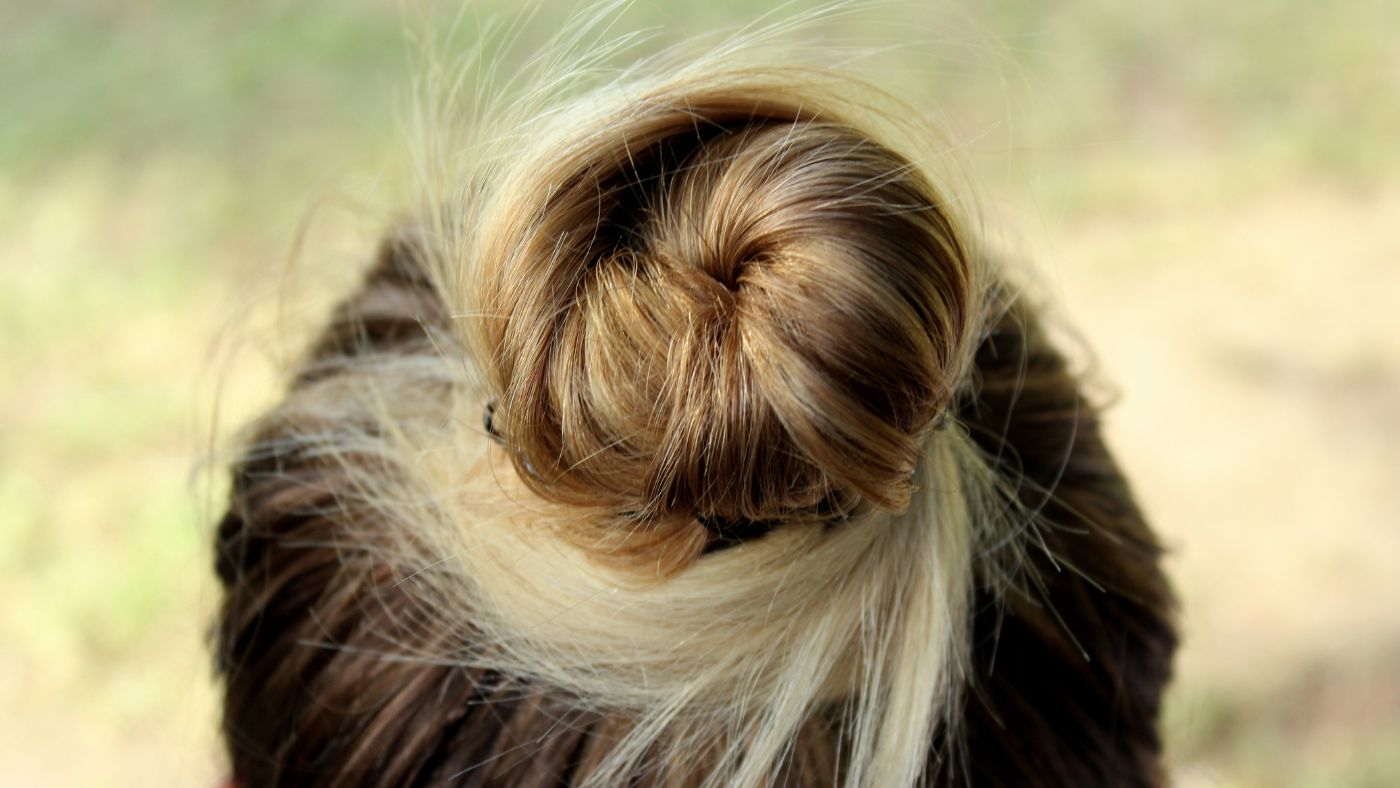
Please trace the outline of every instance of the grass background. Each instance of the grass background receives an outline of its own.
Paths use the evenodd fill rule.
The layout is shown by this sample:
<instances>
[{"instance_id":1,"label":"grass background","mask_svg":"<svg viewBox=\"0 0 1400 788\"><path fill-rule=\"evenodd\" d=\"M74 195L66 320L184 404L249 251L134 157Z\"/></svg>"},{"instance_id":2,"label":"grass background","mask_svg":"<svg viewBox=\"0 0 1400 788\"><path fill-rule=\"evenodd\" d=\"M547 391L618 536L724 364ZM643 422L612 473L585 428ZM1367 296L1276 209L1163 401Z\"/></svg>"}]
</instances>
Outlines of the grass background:
<instances>
[{"instance_id":1,"label":"grass background","mask_svg":"<svg viewBox=\"0 0 1400 788\"><path fill-rule=\"evenodd\" d=\"M881 79L915 100L941 106L993 216L1096 350L1102 375L1121 395L1109 418L1110 435L1170 549L1186 638L1166 719L1173 771L1182 786L1386 786L1400 784L1400 273L1400 6L1390 2L1113 3L1102 0L994 0L980 4L906 3L814 27L813 36L912 44L878 59ZM220 488L196 482L209 442L274 397L276 373L325 304L350 281L395 208L406 140L397 116L417 72L405 29L444 28L459 10L451 3L86 0L0 8L0 606L0 785L206 785L220 773L204 630L213 602L207 530ZM655 28L650 47L757 16L756 3L656 1L627 8L615 29ZM563 5L544 1L521 34L522 52L569 18ZM462 42L507 4L482 2L462 18Z\"/></svg>"}]
</instances>

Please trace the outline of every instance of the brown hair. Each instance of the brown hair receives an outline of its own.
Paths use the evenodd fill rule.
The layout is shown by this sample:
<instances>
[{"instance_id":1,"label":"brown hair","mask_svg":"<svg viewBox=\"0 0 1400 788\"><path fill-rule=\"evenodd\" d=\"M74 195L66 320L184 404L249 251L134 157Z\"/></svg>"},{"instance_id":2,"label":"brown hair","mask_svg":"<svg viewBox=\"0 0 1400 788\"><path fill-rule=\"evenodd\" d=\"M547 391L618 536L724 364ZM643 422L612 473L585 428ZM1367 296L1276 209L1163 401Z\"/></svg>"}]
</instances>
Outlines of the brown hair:
<instances>
[{"instance_id":1,"label":"brown hair","mask_svg":"<svg viewBox=\"0 0 1400 788\"><path fill-rule=\"evenodd\" d=\"M282 403L256 425L234 470L230 508L218 531L217 570L226 592L217 630L218 667L226 685L224 728L236 778L244 785L904 784L1149 785L1161 783L1156 717L1174 643L1158 547L1099 434L1097 414L1031 308L969 234L926 169L857 104L812 84L739 69L632 85L610 100L591 99L525 143L515 161L486 166L469 203L391 235L361 290L340 307Z\"/></svg>"},{"instance_id":2,"label":"brown hair","mask_svg":"<svg viewBox=\"0 0 1400 788\"><path fill-rule=\"evenodd\" d=\"M863 501L894 511L906 508L924 433L951 398L973 294L963 250L932 188L910 163L827 113L821 117L766 90L722 86L714 91L657 92L634 103L622 129L612 122L583 130L554 163L553 177L513 196L511 217L483 241L477 299L493 312L478 323L480 359L503 406L496 412L520 474L539 495L570 504L622 511L689 547L689 558L708 540L701 523L784 522L806 513L828 518ZM632 546L650 555L653 543Z\"/></svg>"}]
</instances>

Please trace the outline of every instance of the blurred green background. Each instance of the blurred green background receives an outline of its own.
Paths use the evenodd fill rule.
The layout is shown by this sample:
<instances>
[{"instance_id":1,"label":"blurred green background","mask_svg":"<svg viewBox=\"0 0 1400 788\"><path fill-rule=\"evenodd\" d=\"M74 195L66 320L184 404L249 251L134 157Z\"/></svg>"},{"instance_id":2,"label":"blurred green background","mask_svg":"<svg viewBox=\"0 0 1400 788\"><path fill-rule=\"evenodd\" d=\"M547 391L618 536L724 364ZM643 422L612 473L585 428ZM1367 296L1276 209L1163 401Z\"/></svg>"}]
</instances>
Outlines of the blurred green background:
<instances>
[{"instance_id":1,"label":"blurred green background","mask_svg":"<svg viewBox=\"0 0 1400 788\"><path fill-rule=\"evenodd\" d=\"M1105 0L994 0L978 4L904 3L814 25L818 40L904 44L867 62L892 89L942 110L978 183L991 227L1026 258L1097 353L1099 374L1119 397L1108 418L1110 436L1172 552L1169 565L1183 601L1184 642L1167 720L1172 769L1181 786L1400 786L1400 42L1400 4L1389 2L1116 3ZM206 535L223 488L195 472L216 437L272 400L277 373L326 303L345 288L401 202L407 139L401 113L420 68L409 35L461 23L453 41L466 42L507 3L476 3L466 15L450 3L88 0L0 8L0 785L205 785L220 774L205 628L214 602ZM625 9L613 30L655 29L643 52L692 32L754 19L756 3L659 0ZM500 66L508 76L531 45L565 23L568 8L544 1Z\"/></svg>"}]
</instances>

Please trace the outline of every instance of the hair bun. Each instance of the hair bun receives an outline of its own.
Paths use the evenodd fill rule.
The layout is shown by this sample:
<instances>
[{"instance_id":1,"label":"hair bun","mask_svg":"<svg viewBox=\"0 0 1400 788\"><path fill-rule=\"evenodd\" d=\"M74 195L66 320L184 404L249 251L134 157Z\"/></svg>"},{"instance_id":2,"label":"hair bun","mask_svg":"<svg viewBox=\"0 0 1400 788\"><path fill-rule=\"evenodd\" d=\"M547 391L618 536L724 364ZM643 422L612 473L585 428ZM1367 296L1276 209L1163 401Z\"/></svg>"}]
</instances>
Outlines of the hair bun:
<instances>
[{"instance_id":1,"label":"hair bun","mask_svg":"<svg viewBox=\"0 0 1400 788\"><path fill-rule=\"evenodd\" d=\"M919 169L848 122L808 105L773 98L776 91L734 87L684 95L660 90L582 128L577 123L514 169L479 229L481 356L500 398L495 420L523 477L546 498L663 518L770 521L846 512L861 502L895 511L907 505L924 434L950 403L972 294L960 233Z\"/></svg>"}]
</instances>

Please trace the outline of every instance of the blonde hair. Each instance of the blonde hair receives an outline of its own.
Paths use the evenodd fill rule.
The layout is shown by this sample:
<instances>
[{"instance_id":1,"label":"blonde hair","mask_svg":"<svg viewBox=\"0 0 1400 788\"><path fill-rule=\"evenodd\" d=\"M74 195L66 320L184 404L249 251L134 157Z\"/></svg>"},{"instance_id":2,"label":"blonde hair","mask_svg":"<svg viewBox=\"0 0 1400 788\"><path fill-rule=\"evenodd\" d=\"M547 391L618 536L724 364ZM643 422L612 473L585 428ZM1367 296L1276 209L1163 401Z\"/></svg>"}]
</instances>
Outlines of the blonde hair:
<instances>
[{"instance_id":1,"label":"blonde hair","mask_svg":"<svg viewBox=\"0 0 1400 788\"><path fill-rule=\"evenodd\" d=\"M869 85L829 69L745 65L714 56L671 70L628 75L511 128L477 130L495 146L389 241L363 294L343 308L286 400L257 426L224 528L221 573L231 590L223 637L231 684L247 666L248 608L267 618L272 592L302 583L308 554L250 585L249 522L279 522L264 542L315 544L329 553L311 607L323 637L297 636L301 647L355 654L362 689L394 663L464 671L491 693L537 693L557 726L592 731L567 762L570 782L584 784L895 786L930 779L955 752L972 665L974 594L991 567L1024 562L1016 526L1031 516L956 411L978 394L975 355L1007 310L1007 292L934 164L945 145L937 132ZM416 695L401 688L362 712L411 722ZM511 756L515 746L550 752L557 728L503 721L535 731L481 761ZM344 776L373 763L363 742L325 766ZM258 703L231 691L230 727L241 728ZM977 558L992 543L1001 551L995 561ZM290 476L298 485L259 488ZM262 677L288 668L267 662Z\"/></svg>"}]
</instances>

